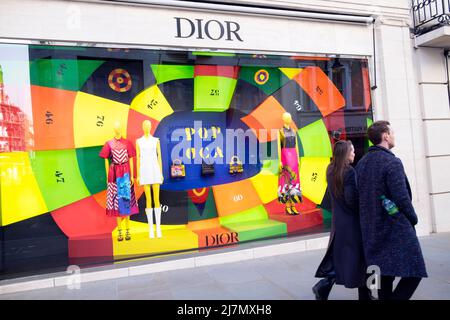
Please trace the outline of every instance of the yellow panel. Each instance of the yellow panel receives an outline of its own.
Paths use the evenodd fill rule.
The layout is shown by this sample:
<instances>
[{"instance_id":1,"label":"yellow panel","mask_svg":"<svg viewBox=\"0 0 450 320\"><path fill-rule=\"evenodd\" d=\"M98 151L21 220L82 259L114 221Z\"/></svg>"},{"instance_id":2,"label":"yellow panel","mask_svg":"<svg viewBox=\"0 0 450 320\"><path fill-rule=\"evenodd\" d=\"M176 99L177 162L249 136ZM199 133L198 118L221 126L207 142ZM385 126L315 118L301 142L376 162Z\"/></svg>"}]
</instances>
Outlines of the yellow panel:
<instances>
[{"instance_id":1,"label":"yellow panel","mask_svg":"<svg viewBox=\"0 0 450 320\"><path fill-rule=\"evenodd\" d=\"M48 212L47 208L32 170L28 152L15 152L13 153L0 153L0 174L1 196L1 218L0 222L2 226L8 225L17 222Z\"/></svg>"},{"instance_id":2,"label":"yellow panel","mask_svg":"<svg viewBox=\"0 0 450 320\"><path fill-rule=\"evenodd\" d=\"M153 259L158 259L162 257L166 258L167 257L184 255L189 254L191 254L195 252L198 252L198 250L191 250L193 251L179 252L168 254L162 253L159 255L157 255L149 257L145 256L142 258L134 258L133 256L132 260L133 262L142 261L150 261ZM124 260L122 261L117 261L111 262L115 265L125 264L129 264L130 260Z\"/></svg>"},{"instance_id":3,"label":"yellow panel","mask_svg":"<svg viewBox=\"0 0 450 320\"><path fill-rule=\"evenodd\" d=\"M138 94L133 100L130 106L130 108L159 121L161 121L165 117L173 113L173 110L164 96L157 85L154 85Z\"/></svg>"},{"instance_id":4,"label":"yellow panel","mask_svg":"<svg viewBox=\"0 0 450 320\"><path fill-rule=\"evenodd\" d=\"M182 226L161 226L162 232L162 238L156 238L156 227L154 224L155 232L155 238L149 238L149 231L148 224L132 221L130 221L130 226L131 240L118 242L117 239L117 227L113 232L113 251L115 257L122 257L132 255L139 255L161 253L175 251L179 250L194 249L198 248L198 236L184 225ZM121 234L125 237L125 228ZM125 221L122 226L124 229L125 227Z\"/></svg>"},{"instance_id":5,"label":"yellow panel","mask_svg":"<svg viewBox=\"0 0 450 320\"><path fill-rule=\"evenodd\" d=\"M277 198L278 176L266 171L262 171L262 172L254 176L250 179L260 198L264 204L266 204L272 201Z\"/></svg>"},{"instance_id":6,"label":"yellow panel","mask_svg":"<svg viewBox=\"0 0 450 320\"><path fill-rule=\"evenodd\" d=\"M300 73L303 69L301 68L278 68L290 79L292 79L293 78Z\"/></svg>"},{"instance_id":7,"label":"yellow panel","mask_svg":"<svg viewBox=\"0 0 450 320\"><path fill-rule=\"evenodd\" d=\"M326 179L326 170L331 158L326 157L302 157L300 160L300 179L301 187L303 195L312 201L317 204L321 203L326 191L327 186Z\"/></svg>"},{"instance_id":8,"label":"yellow panel","mask_svg":"<svg viewBox=\"0 0 450 320\"><path fill-rule=\"evenodd\" d=\"M119 120L122 125L122 135L126 138L126 129L128 118L129 106L125 104L82 92L78 92L75 100L74 113L74 139L76 148L102 145L114 136L113 128L115 121Z\"/></svg>"}]
</instances>

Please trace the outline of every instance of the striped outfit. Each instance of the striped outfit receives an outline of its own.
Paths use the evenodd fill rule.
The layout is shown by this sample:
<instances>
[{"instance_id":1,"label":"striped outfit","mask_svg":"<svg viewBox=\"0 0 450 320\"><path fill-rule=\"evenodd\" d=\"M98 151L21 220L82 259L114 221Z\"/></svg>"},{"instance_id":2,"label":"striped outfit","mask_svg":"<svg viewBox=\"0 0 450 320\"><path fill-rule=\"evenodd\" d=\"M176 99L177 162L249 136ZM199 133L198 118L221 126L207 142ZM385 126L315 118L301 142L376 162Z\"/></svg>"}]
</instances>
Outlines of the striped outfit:
<instances>
[{"instance_id":1,"label":"striped outfit","mask_svg":"<svg viewBox=\"0 0 450 320\"><path fill-rule=\"evenodd\" d=\"M108 174L106 214L113 217L128 216L139 212L134 190L134 187L131 182L129 160L136 155L135 149L130 141L122 138L118 139L115 138L106 142L99 155L101 158L110 158L110 165Z\"/></svg>"}]
</instances>

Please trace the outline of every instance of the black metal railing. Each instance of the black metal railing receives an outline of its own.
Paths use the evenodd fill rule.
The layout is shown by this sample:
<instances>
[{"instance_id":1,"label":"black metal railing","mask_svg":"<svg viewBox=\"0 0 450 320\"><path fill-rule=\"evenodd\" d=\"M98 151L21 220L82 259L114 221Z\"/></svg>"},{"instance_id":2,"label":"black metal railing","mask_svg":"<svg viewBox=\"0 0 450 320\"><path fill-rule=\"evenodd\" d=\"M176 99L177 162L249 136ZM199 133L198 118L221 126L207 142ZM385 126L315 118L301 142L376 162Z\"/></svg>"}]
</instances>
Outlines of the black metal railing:
<instances>
[{"instance_id":1,"label":"black metal railing","mask_svg":"<svg viewBox=\"0 0 450 320\"><path fill-rule=\"evenodd\" d=\"M412 0L412 11L413 17L414 27L413 31L415 35L420 35L435 29L443 25L450 24L450 0Z\"/></svg>"}]
</instances>

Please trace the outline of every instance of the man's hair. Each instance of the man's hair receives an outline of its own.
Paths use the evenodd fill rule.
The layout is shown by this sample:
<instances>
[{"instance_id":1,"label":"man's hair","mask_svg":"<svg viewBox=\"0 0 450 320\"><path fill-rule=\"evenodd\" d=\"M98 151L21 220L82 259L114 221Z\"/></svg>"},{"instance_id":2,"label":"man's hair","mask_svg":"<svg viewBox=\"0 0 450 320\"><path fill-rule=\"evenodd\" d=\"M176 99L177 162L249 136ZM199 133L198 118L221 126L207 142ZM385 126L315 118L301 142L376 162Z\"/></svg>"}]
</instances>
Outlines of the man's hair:
<instances>
[{"instance_id":1,"label":"man's hair","mask_svg":"<svg viewBox=\"0 0 450 320\"><path fill-rule=\"evenodd\" d=\"M379 145L382 141L382 137L383 133L389 133L390 131L389 127L390 123L387 121L380 120L382 121L377 121L375 122L369 127L367 132L369 140L375 145Z\"/></svg>"}]
</instances>

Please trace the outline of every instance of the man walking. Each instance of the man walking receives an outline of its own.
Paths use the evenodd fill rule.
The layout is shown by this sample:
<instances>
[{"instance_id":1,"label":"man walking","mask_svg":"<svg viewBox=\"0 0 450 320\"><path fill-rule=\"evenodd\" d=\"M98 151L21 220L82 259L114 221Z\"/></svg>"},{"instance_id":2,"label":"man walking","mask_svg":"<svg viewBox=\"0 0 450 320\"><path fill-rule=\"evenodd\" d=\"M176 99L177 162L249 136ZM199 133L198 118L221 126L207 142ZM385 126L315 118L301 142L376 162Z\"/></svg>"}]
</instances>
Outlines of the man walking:
<instances>
[{"instance_id":1,"label":"man walking","mask_svg":"<svg viewBox=\"0 0 450 320\"><path fill-rule=\"evenodd\" d=\"M380 300L406 300L410 299L423 277L427 277L425 265L417 235L414 227L418 221L412 202L411 189L401 161L390 151L395 145L395 139L394 132L388 121L377 121L368 128L368 138L374 144L356 166L359 194L359 207L361 228L365 258L368 266L374 265L380 268L381 276L380 287L378 294ZM392 201L398 210L386 211L382 204L382 196ZM396 277L402 277L394 291L393 283Z\"/></svg>"}]
</instances>

